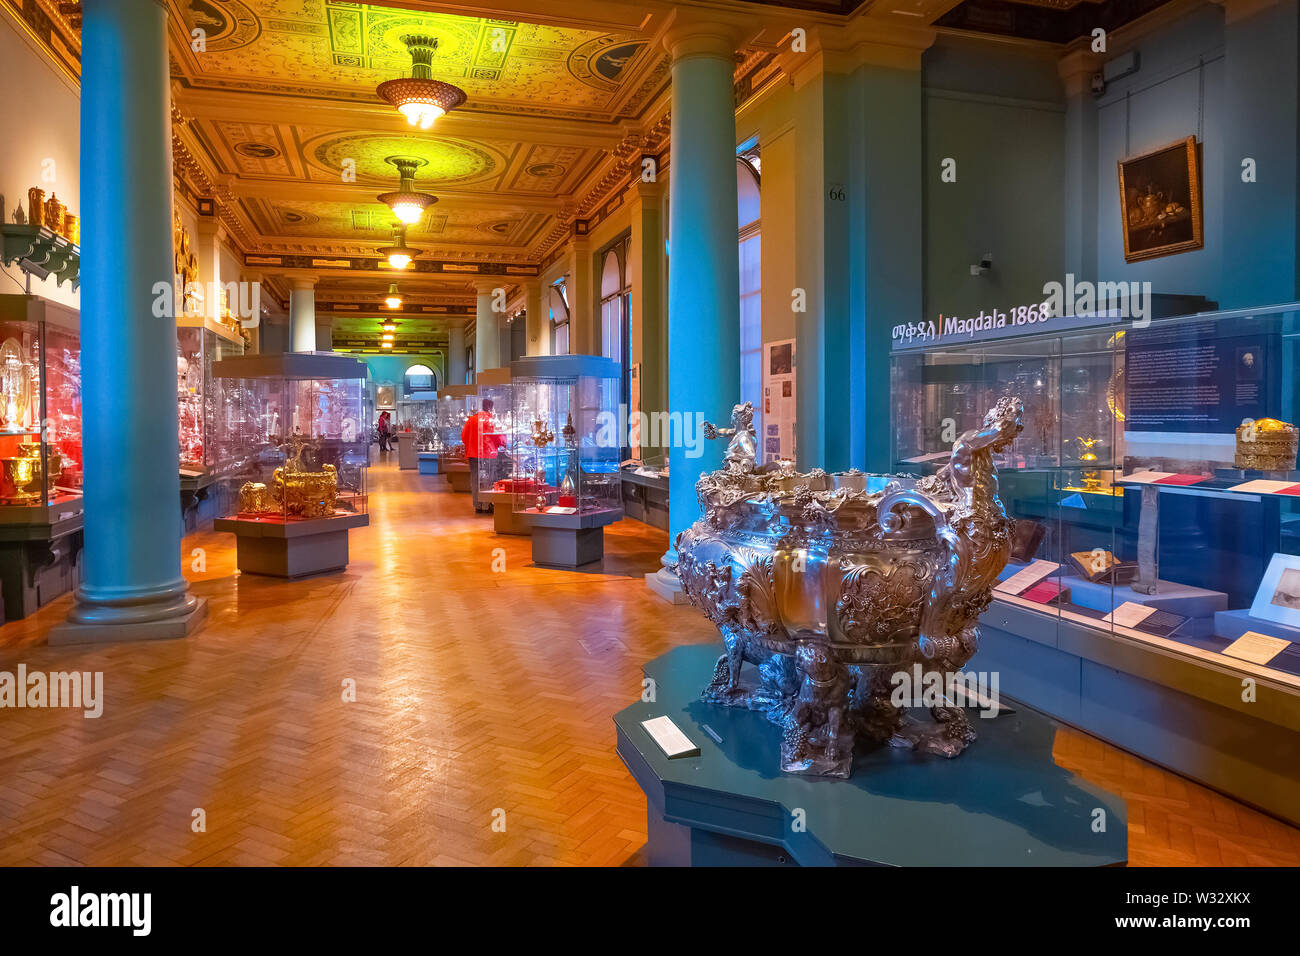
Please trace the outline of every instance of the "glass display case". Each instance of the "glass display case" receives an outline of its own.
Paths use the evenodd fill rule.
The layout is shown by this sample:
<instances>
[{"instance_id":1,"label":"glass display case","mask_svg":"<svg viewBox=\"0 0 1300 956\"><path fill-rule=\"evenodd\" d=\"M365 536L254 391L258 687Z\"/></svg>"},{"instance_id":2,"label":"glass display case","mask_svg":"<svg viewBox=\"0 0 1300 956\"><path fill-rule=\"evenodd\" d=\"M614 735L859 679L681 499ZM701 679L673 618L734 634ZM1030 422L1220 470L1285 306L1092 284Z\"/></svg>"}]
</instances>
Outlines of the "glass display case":
<instances>
[{"instance_id":1,"label":"glass display case","mask_svg":"<svg viewBox=\"0 0 1300 956\"><path fill-rule=\"evenodd\" d=\"M398 412L396 426L398 432L410 432L414 435L415 446L418 451L432 451L434 446L434 435L437 413L437 401L436 396L406 399L398 401Z\"/></svg>"},{"instance_id":2,"label":"glass display case","mask_svg":"<svg viewBox=\"0 0 1300 956\"><path fill-rule=\"evenodd\" d=\"M0 584L3 594L3 620L19 620L80 584L83 512L82 423L79 315L76 310L31 294L0 294Z\"/></svg>"},{"instance_id":3,"label":"glass display case","mask_svg":"<svg viewBox=\"0 0 1300 956\"><path fill-rule=\"evenodd\" d=\"M475 431L480 448L476 474L471 470L471 480L477 480L476 501L481 509L490 508L494 516L494 528L498 534L528 534L530 529L527 523L515 516L513 487L510 480L515 471L512 450L521 444L529 427L525 420L517 416L510 370L503 368L478 372L476 400L478 419Z\"/></svg>"},{"instance_id":4,"label":"glass display case","mask_svg":"<svg viewBox=\"0 0 1300 956\"><path fill-rule=\"evenodd\" d=\"M226 475L235 460L235 448L228 443L218 443L217 435L229 436L229 428L217 426L217 418L227 412L219 400L212 379L212 364L220 359L244 355L244 342L237 332L226 326L201 317L184 316L178 319L177 338L177 377L179 452L179 465L182 479Z\"/></svg>"},{"instance_id":5,"label":"glass display case","mask_svg":"<svg viewBox=\"0 0 1300 956\"><path fill-rule=\"evenodd\" d=\"M82 511L82 425L79 314L73 309L30 295L0 295L0 524L50 524L78 514Z\"/></svg>"},{"instance_id":6,"label":"glass display case","mask_svg":"<svg viewBox=\"0 0 1300 956\"><path fill-rule=\"evenodd\" d=\"M477 391L475 385L452 385L438 391L433 450L419 455L421 473L440 473L446 475L454 492L470 492L468 465L462 435L466 423L471 415L478 411Z\"/></svg>"},{"instance_id":7,"label":"glass display case","mask_svg":"<svg viewBox=\"0 0 1300 956\"><path fill-rule=\"evenodd\" d=\"M325 353L287 353L226 358L212 364L222 409L216 439L234 449L232 472L240 484L231 515L214 523L215 530L234 532L238 537L240 570L291 577L340 568L347 564L347 529L367 524L368 433L365 416L366 370L362 362L348 356Z\"/></svg>"},{"instance_id":8,"label":"glass display case","mask_svg":"<svg viewBox=\"0 0 1300 956\"><path fill-rule=\"evenodd\" d=\"M572 567L598 560L603 556L603 526L622 519L619 418L620 373L617 363L601 356L531 356L511 362L514 425L509 448L509 473L496 478L496 487L512 494L514 511L531 527L534 560L538 563Z\"/></svg>"},{"instance_id":9,"label":"glass display case","mask_svg":"<svg viewBox=\"0 0 1300 956\"><path fill-rule=\"evenodd\" d=\"M891 374L896 413L893 440L894 467L902 473L928 474L947 462L953 440L979 422L1000 396L1019 396L1024 402L1024 431L997 463L1000 494L1014 522L1010 557L994 603L1032 611L1038 627L1075 625L1300 688L1300 472L1296 468L1300 305L1265 309L1206 312L1139 323L1102 318L1076 321L1075 327L997 340L894 349Z\"/></svg>"},{"instance_id":10,"label":"glass display case","mask_svg":"<svg viewBox=\"0 0 1300 956\"><path fill-rule=\"evenodd\" d=\"M667 531L669 518L668 505L668 458L666 454L643 450L641 457L626 460L621 464L622 476L623 507L626 516Z\"/></svg>"}]
</instances>

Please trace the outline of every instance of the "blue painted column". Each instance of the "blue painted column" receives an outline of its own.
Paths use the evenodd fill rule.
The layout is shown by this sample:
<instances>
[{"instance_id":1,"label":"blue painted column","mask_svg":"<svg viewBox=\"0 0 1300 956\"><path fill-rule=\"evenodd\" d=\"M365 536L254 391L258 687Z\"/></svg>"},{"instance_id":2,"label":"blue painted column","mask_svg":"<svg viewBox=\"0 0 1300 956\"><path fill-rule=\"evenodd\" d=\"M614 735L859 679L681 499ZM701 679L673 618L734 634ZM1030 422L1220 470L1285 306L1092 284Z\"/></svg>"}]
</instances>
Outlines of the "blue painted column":
<instances>
[{"instance_id":1,"label":"blue painted column","mask_svg":"<svg viewBox=\"0 0 1300 956\"><path fill-rule=\"evenodd\" d=\"M702 441L694 428L697 412L716 425L729 425L731 408L740 400L739 363L739 264L737 222L736 138L733 89L734 53L739 39L731 27L716 23L673 23L664 39L672 56L671 159L669 171L668 366L668 411L689 423L690 435ZM678 435L669 450L669 550L664 562L676 561L673 548L677 535L700 516L694 485L702 473L719 467L726 442L705 443L703 457L693 457ZM648 584L666 597L672 584L661 574Z\"/></svg>"},{"instance_id":2,"label":"blue painted column","mask_svg":"<svg viewBox=\"0 0 1300 956\"><path fill-rule=\"evenodd\" d=\"M291 352L314 352L316 348L316 322L314 292L316 280L311 278L295 278L293 282L290 295L290 312L289 319Z\"/></svg>"},{"instance_id":3,"label":"blue painted column","mask_svg":"<svg viewBox=\"0 0 1300 956\"><path fill-rule=\"evenodd\" d=\"M83 579L67 622L51 633L51 643L183 636L196 625L204 609L182 578L175 373L176 340L173 299L171 130L165 4L157 0L86 0L82 6L82 71L86 78L81 98L82 186L82 361L85 533Z\"/></svg>"}]
</instances>

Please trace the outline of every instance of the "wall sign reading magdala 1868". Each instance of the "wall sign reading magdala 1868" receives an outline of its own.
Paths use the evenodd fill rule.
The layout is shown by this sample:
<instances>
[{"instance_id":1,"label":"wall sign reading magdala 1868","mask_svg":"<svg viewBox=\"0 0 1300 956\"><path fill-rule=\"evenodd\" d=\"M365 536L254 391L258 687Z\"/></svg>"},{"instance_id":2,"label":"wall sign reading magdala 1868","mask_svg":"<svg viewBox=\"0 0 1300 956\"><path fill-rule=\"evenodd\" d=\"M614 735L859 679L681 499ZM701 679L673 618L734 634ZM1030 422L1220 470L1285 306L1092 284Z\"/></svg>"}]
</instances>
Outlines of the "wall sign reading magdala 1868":
<instances>
[{"instance_id":1,"label":"wall sign reading magdala 1868","mask_svg":"<svg viewBox=\"0 0 1300 956\"><path fill-rule=\"evenodd\" d=\"M1012 531L998 492L993 455L1009 447L1022 428L1023 408L1020 399L1005 397L987 415L982 426L958 437L946 466L927 479L894 478L873 494L862 472L800 474L777 463L755 467L751 406L735 406L732 429L706 428L706 436L731 436L723 469L702 476L696 486L703 517L677 537L678 573L689 598L718 626L726 646L703 700L759 711L783 728L780 765L785 772L848 777L857 736L952 757L976 738L965 710L949 699L938 706L902 706L894 701L895 674L922 671L947 677L960 671L978 647L978 618L990 602L992 586L1007 562ZM748 662L756 673L741 673Z\"/></svg>"}]
</instances>

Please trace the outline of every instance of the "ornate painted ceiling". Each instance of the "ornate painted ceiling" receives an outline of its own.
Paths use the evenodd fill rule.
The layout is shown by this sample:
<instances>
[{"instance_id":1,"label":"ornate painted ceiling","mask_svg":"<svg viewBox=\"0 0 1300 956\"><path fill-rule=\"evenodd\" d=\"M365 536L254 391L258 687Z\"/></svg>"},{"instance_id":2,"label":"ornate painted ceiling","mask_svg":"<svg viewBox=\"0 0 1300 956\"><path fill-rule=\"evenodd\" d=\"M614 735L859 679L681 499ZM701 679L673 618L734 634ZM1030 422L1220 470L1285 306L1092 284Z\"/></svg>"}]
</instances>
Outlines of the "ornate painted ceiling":
<instances>
[{"instance_id":1,"label":"ornate painted ceiling","mask_svg":"<svg viewBox=\"0 0 1300 956\"><path fill-rule=\"evenodd\" d=\"M170 0L174 125L182 175L194 199L211 196L227 229L276 290L278 274L296 275L324 262L341 268L318 267L317 301L378 300L392 276L370 261L392 237L393 214L375 195L397 187L396 157L417 161L416 187L439 198L407 235L424 260L514 276L535 274L539 263L618 177L611 174L666 144L668 58L659 37L669 6L650 12L628 3L515 2L547 13L534 22L456 15L443 4L396 1L389 6L328 0ZM378 83L410 73L410 59L401 38L414 32L438 38L432 74L465 89L468 101L425 132L414 129L374 93ZM460 306L435 269L406 277L414 293L421 288L444 305ZM473 290L461 279L460 293L473 303ZM349 287L359 274L369 291Z\"/></svg>"}]
</instances>

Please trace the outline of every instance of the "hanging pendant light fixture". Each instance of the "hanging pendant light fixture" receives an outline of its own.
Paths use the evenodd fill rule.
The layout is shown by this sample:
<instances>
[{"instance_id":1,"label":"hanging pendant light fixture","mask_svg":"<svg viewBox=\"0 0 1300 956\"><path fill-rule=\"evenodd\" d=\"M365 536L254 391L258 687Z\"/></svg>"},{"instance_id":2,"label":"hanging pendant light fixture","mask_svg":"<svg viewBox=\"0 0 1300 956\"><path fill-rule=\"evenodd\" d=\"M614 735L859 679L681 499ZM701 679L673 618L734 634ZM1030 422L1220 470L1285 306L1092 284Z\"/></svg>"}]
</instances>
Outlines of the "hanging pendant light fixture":
<instances>
[{"instance_id":1,"label":"hanging pendant light fixture","mask_svg":"<svg viewBox=\"0 0 1300 956\"><path fill-rule=\"evenodd\" d=\"M392 283L385 301L386 306L391 309L397 309L401 307L402 303L402 298L398 292L396 284ZM392 324L391 322L385 322L385 326ZM385 331L391 331L391 329L385 328Z\"/></svg>"},{"instance_id":2,"label":"hanging pendant light fixture","mask_svg":"<svg viewBox=\"0 0 1300 956\"><path fill-rule=\"evenodd\" d=\"M397 270L403 270L408 266L412 259L419 255L419 250L413 248L406 245L406 224L394 227L394 237L392 245L378 249L380 255L386 257L390 267Z\"/></svg>"},{"instance_id":3,"label":"hanging pendant light fixture","mask_svg":"<svg viewBox=\"0 0 1300 956\"><path fill-rule=\"evenodd\" d=\"M376 88L378 96L392 105L405 115L409 123L428 130L440 116L464 103L466 99L465 91L455 86L432 78L431 61L437 46L437 39L424 35L409 35L401 37L412 58L412 76L385 81Z\"/></svg>"},{"instance_id":4,"label":"hanging pendant light fixture","mask_svg":"<svg viewBox=\"0 0 1300 956\"><path fill-rule=\"evenodd\" d=\"M387 157L386 162L396 166L399 172L399 190L378 195L377 199L389 206L398 220L405 224L413 224L419 222L427 208L438 201L435 196L415 190L414 185L415 170L426 161L405 157Z\"/></svg>"}]
</instances>

